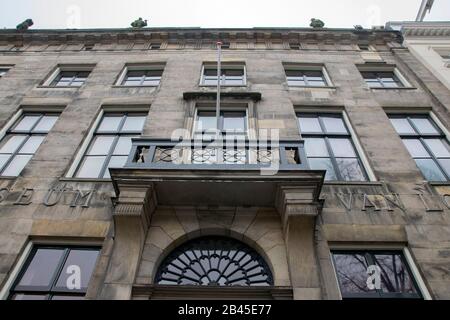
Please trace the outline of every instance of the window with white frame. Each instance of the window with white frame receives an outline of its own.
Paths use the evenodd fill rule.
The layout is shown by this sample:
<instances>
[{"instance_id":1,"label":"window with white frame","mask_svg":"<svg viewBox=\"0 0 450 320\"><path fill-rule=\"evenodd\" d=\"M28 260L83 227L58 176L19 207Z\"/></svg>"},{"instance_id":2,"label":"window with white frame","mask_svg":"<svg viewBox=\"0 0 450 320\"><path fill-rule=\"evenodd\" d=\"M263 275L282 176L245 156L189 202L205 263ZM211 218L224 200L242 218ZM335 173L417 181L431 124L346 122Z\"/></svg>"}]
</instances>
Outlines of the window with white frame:
<instances>
[{"instance_id":1,"label":"window with white frame","mask_svg":"<svg viewBox=\"0 0 450 320\"><path fill-rule=\"evenodd\" d=\"M450 181L450 148L449 143L444 133L428 115L389 115L390 120L395 129L400 136L405 146L415 161L418 167L424 176L429 181Z\"/></svg>"},{"instance_id":2,"label":"window with white frame","mask_svg":"<svg viewBox=\"0 0 450 320\"><path fill-rule=\"evenodd\" d=\"M23 267L9 292L9 300L83 300L85 295L98 258L100 249L96 247L68 246L40 245L36 245L32 249ZM74 266L79 269L80 280L79 287L72 286L69 276L74 273Z\"/></svg>"},{"instance_id":3,"label":"window with white frame","mask_svg":"<svg viewBox=\"0 0 450 320\"><path fill-rule=\"evenodd\" d=\"M378 66L359 66L358 68L364 80L369 88L374 89L404 88L412 87L411 86L406 79L395 66L389 66L382 65Z\"/></svg>"},{"instance_id":4,"label":"window with white frame","mask_svg":"<svg viewBox=\"0 0 450 320\"><path fill-rule=\"evenodd\" d=\"M81 87L85 83L91 72L94 66L68 66L59 66L52 74L44 83L43 86L56 87Z\"/></svg>"},{"instance_id":5,"label":"window with white frame","mask_svg":"<svg viewBox=\"0 0 450 320\"><path fill-rule=\"evenodd\" d=\"M59 114L53 113L24 113L8 131L5 136L0 142L0 176L18 176L31 159L36 152L50 130L51 130L58 118Z\"/></svg>"},{"instance_id":6,"label":"window with white frame","mask_svg":"<svg viewBox=\"0 0 450 320\"><path fill-rule=\"evenodd\" d=\"M246 85L246 70L244 64L235 64L223 63L221 66L221 86L242 86ZM217 86L217 64L209 64L207 63L203 65L203 70L201 80L201 85L210 86Z\"/></svg>"},{"instance_id":7,"label":"window with white frame","mask_svg":"<svg viewBox=\"0 0 450 320\"><path fill-rule=\"evenodd\" d=\"M333 262L342 298L348 299L374 298L391 299L395 298L406 299L421 299L423 298L416 280L407 261L405 256L401 250L333 250L332 253Z\"/></svg>"},{"instance_id":8,"label":"window with white frame","mask_svg":"<svg viewBox=\"0 0 450 320\"><path fill-rule=\"evenodd\" d=\"M123 71L117 82L117 85L122 86L159 86L162 76L164 69L164 65L127 65Z\"/></svg>"},{"instance_id":9,"label":"window with white frame","mask_svg":"<svg viewBox=\"0 0 450 320\"><path fill-rule=\"evenodd\" d=\"M325 114L297 113L301 135L305 142L305 150L308 162L309 168L315 170L326 170L325 180L332 181L367 181L368 177L358 153L355 147L350 131L345 122L341 114Z\"/></svg>"},{"instance_id":10,"label":"window with white frame","mask_svg":"<svg viewBox=\"0 0 450 320\"><path fill-rule=\"evenodd\" d=\"M131 149L131 139L141 135L147 114L141 113L105 113L95 130L93 137L77 169L75 176L79 178L91 178L95 179L102 178L110 178L109 172L108 168L120 168L124 166L126 162Z\"/></svg>"},{"instance_id":11,"label":"window with white frame","mask_svg":"<svg viewBox=\"0 0 450 320\"><path fill-rule=\"evenodd\" d=\"M325 69L323 65L305 65L285 64L284 67L288 86L299 87L326 87L331 85L331 82Z\"/></svg>"}]
</instances>

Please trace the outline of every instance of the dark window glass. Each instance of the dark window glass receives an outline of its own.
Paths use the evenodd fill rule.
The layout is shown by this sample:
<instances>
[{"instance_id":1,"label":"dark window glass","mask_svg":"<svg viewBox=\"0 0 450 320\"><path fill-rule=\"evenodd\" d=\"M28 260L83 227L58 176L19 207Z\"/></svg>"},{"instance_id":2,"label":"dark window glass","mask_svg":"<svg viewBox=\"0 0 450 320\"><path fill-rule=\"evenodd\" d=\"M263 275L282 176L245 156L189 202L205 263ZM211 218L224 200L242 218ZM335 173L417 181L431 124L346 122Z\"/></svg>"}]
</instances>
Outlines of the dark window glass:
<instances>
[{"instance_id":1,"label":"dark window glass","mask_svg":"<svg viewBox=\"0 0 450 320\"><path fill-rule=\"evenodd\" d=\"M0 175L5 176L18 176L34 155L45 138L46 134L50 131L58 118L58 115L54 114L25 114L13 125L12 129L8 130L6 135L0 142Z\"/></svg>"},{"instance_id":2,"label":"dark window glass","mask_svg":"<svg viewBox=\"0 0 450 320\"><path fill-rule=\"evenodd\" d=\"M58 247L50 247L38 246L33 248L31 253L26 262L24 268L20 273L10 293L10 299L15 300L64 300L83 299L85 294L99 254L99 248ZM75 278L79 275L80 282Z\"/></svg>"},{"instance_id":3,"label":"dark window glass","mask_svg":"<svg viewBox=\"0 0 450 320\"><path fill-rule=\"evenodd\" d=\"M343 298L412 298L418 299L422 298L411 272L401 251L334 251L332 254L335 268L341 292ZM379 282L375 281L378 276Z\"/></svg>"},{"instance_id":4,"label":"dark window glass","mask_svg":"<svg viewBox=\"0 0 450 320\"><path fill-rule=\"evenodd\" d=\"M222 111L220 114L219 125L219 129L223 134L230 135L241 135L245 136L247 131L247 116L245 111ZM216 120L216 116L215 112L209 111L198 111L195 132L195 136L208 136L213 133L217 126Z\"/></svg>"},{"instance_id":5,"label":"dark window glass","mask_svg":"<svg viewBox=\"0 0 450 320\"><path fill-rule=\"evenodd\" d=\"M146 117L144 114L131 114L108 114L104 115L97 128L93 138L79 166L76 176L80 178L110 178L109 168L120 168L125 165L132 146L131 139L140 135L142 131Z\"/></svg>"},{"instance_id":6,"label":"dark window glass","mask_svg":"<svg viewBox=\"0 0 450 320\"><path fill-rule=\"evenodd\" d=\"M395 88L404 87L403 83L399 79L394 72L367 72L363 71L361 74L369 87L372 88Z\"/></svg>"},{"instance_id":7,"label":"dark window glass","mask_svg":"<svg viewBox=\"0 0 450 320\"><path fill-rule=\"evenodd\" d=\"M313 86L323 87L328 85L324 75L321 70L311 70L313 71L306 70L293 70L289 69L285 70L288 86L310 86L315 87Z\"/></svg>"},{"instance_id":8,"label":"dark window glass","mask_svg":"<svg viewBox=\"0 0 450 320\"><path fill-rule=\"evenodd\" d=\"M51 86L60 87L79 87L84 84L86 80L90 73L90 71L60 71L58 75L56 77L51 84Z\"/></svg>"},{"instance_id":9,"label":"dark window glass","mask_svg":"<svg viewBox=\"0 0 450 320\"><path fill-rule=\"evenodd\" d=\"M1 78L7 73L9 69L1 68L0 69L0 78Z\"/></svg>"},{"instance_id":10,"label":"dark window glass","mask_svg":"<svg viewBox=\"0 0 450 320\"><path fill-rule=\"evenodd\" d=\"M325 180L360 181L366 181L367 178L359 157L353 144L351 136L341 116L335 115L323 115L299 114L298 118L301 134L305 141L305 150L310 169L315 170L327 170Z\"/></svg>"},{"instance_id":11,"label":"dark window glass","mask_svg":"<svg viewBox=\"0 0 450 320\"><path fill-rule=\"evenodd\" d=\"M448 181L450 178L448 165L450 162L450 147L444 134L432 120L432 119L426 116L399 116L393 115L389 117L395 129L402 139L405 146L416 163L425 178L429 181Z\"/></svg>"}]
</instances>

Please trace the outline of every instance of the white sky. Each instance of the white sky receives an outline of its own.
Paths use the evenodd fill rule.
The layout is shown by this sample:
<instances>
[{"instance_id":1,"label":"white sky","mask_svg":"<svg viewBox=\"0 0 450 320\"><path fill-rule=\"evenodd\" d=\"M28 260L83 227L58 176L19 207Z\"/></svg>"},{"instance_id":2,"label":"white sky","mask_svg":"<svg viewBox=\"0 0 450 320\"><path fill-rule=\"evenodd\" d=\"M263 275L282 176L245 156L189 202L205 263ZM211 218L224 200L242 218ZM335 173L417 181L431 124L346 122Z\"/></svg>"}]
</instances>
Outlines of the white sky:
<instances>
[{"instance_id":1,"label":"white sky","mask_svg":"<svg viewBox=\"0 0 450 320\"><path fill-rule=\"evenodd\" d=\"M421 0L258 0L72 0L0 0L0 28L14 28L20 22L27 18L32 18L36 24L32 28L118 28L129 27L130 23L139 17L149 20L149 27L223 27L227 28L236 27L307 27L311 18L315 17L323 20L327 27L352 27L357 24L367 27L374 25L383 25L388 21L410 21L415 19ZM425 20L450 21L450 0L435 0L435 6Z\"/></svg>"}]
</instances>

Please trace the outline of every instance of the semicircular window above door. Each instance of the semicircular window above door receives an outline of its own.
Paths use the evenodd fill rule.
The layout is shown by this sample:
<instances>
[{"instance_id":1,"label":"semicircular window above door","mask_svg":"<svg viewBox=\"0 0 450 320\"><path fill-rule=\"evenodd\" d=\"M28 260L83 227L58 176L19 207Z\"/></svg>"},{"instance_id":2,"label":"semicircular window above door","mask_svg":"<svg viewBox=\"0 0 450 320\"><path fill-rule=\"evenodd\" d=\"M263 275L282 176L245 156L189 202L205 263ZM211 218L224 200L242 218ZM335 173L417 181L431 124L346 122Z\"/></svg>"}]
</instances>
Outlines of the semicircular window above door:
<instances>
[{"instance_id":1,"label":"semicircular window above door","mask_svg":"<svg viewBox=\"0 0 450 320\"><path fill-rule=\"evenodd\" d=\"M155 283L161 285L190 285L213 286L273 286L273 278L269 267L262 257L253 249L241 242L230 238L222 237L203 237L189 241L175 249L172 253L169 254L161 264L156 275Z\"/></svg>"}]
</instances>

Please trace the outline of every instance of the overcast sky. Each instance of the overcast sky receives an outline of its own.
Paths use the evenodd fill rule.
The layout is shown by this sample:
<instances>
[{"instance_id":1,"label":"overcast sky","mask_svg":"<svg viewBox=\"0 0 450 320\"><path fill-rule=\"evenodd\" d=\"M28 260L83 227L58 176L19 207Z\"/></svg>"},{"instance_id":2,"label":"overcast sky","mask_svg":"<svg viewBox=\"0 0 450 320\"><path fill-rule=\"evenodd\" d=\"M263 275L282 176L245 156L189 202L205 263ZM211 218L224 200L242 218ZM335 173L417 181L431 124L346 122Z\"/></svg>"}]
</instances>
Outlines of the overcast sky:
<instances>
[{"instance_id":1,"label":"overcast sky","mask_svg":"<svg viewBox=\"0 0 450 320\"><path fill-rule=\"evenodd\" d=\"M415 19L421 0L262 0L77 0L0 0L0 28L13 28L20 22L27 18L32 18L36 24L32 28L100 28L129 27L130 22L139 17L149 20L149 26L156 27L304 27L309 25L310 18L316 17L321 19L325 22L327 27L351 27L358 24L367 27L375 25L383 25L388 21L410 21ZM450 0L435 0L435 6L425 20L450 21Z\"/></svg>"}]
</instances>

